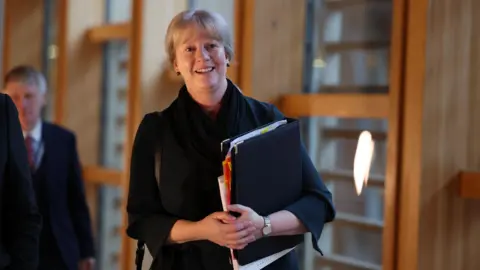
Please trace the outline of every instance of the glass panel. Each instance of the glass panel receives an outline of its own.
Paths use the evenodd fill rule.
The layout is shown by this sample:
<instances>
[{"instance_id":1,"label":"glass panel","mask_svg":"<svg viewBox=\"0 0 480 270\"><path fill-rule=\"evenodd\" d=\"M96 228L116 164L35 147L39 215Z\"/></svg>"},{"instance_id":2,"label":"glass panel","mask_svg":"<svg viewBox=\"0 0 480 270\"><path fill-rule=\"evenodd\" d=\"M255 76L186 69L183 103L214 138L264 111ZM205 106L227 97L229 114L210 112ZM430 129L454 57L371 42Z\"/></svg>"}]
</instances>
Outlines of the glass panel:
<instances>
[{"instance_id":1,"label":"glass panel","mask_svg":"<svg viewBox=\"0 0 480 270\"><path fill-rule=\"evenodd\" d=\"M318 68L318 74L320 75L317 79L320 84L320 93L322 88L321 84L332 86L350 86L354 89L354 86L387 85L388 83L388 49L380 48L381 49L370 50L354 49L346 51L341 51L326 55L325 58L325 65L322 69Z\"/></svg>"},{"instance_id":2,"label":"glass panel","mask_svg":"<svg viewBox=\"0 0 480 270\"><path fill-rule=\"evenodd\" d=\"M388 91L389 46L392 18L392 1L351 1L347 0L329 1L322 1L316 0L311 3L311 11L307 37L308 42L307 50L308 62L307 67L309 75L306 79L308 83L306 91L311 92L347 92L384 93Z\"/></svg>"},{"instance_id":3,"label":"glass panel","mask_svg":"<svg viewBox=\"0 0 480 270\"><path fill-rule=\"evenodd\" d=\"M129 21L131 17L131 5L132 1L130 0L120 0L108 1L109 0L105 1L107 4L106 8L107 10L107 23L116 23Z\"/></svg>"},{"instance_id":4,"label":"glass panel","mask_svg":"<svg viewBox=\"0 0 480 270\"><path fill-rule=\"evenodd\" d=\"M125 149L124 148L126 126L127 100L128 70L128 42L117 41L109 42L104 48L104 70L102 116L102 146L101 150L102 162L103 167L113 168L123 170ZM120 255L122 218L121 199L123 195L121 187L103 186L100 188L99 223L99 244L98 269L107 270L113 270L120 269ZM131 0L116 0L114 1L106 1L107 17L106 23L116 23L129 21L131 16Z\"/></svg>"},{"instance_id":5,"label":"glass panel","mask_svg":"<svg viewBox=\"0 0 480 270\"><path fill-rule=\"evenodd\" d=\"M326 0L327 5L323 5L319 11L325 15L320 20L325 20L325 25L323 37L324 42L357 42L380 41L389 41L390 37L392 20L391 21L392 5L391 1L356 1L342 0L332 1ZM327 4L330 2L337 2L337 5Z\"/></svg>"},{"instance_id":6,"label":"glass panel","mask_svg":"<svg viewBox=\"0 0 480 270\"><path fill-rule=\"evenodd\" d=\"M102 139L102 166L117 169L123 169L124 165L124 146L126 126L127 92L128 69L127 71L128 49L128 44L125 42L111 42L106 45L104 52L105 56L104 99L102 108L103 112ZM121 235L119 230L122 224L122 218L121 199L123 195L121 187L101 186L100 215L99 214L100 223L99 242L100 248L99 265L101 270L110 270L119 269L119 255L121 243Z\"/></svg>"},{"instance_id":7,"label":"glass panel","mask_svg":"<svg viewBox=\"0 0 480 270\"><path fill-rule=\"evenodd\" d=\"M58 39L58 4L57 0L44 0L45 6L44 13L45 23L43 27L42 54L42 71L46 78L48 87L47 96L47 104L43 113L43 118L50 121L54 121L55 105L55 94L57 91L57 79L58 45L57 43Z\"/></svg>"},{"instance_id":8,"label":"glass panel","mask_svg":"<svg viewBox=\"0 0 480 270\"><path fill-rule=\"evenodd\" d=\"M126 126L127 102L128 72L127 68L128 56L128 42L110 42L106 45L104 53L105 55L105 63L103 115L103 166L118 169L122 169L124 160L124 151L123 147L125 139Z\"/></svg>"},{"instance_id":9,"label":"glass panel","mask_svg":"<svg viewBox=\"0 0 480 270\"><path fill-rule=\"evenodd\" d=\"M304 269L356 269L355 265L364 265L358 269L381 269L383 217L384 201L383 195L384 185L384 175L386 164L386 140L387 124L385 120L371 119L349 119L322 117L301 119L302 125L303 137L310 155L324 182L332 193L334 202L337 212L336 220L325 227L319 244L326 257L314 255L312 259L317 268L304 267ZM353 181L353 163L358 136L362 130L368 130L374 135L375 143L375 152L368 184L357 197Z\"/></svg>"},{"instance_id":10,"label":"glass panel","mask_svg":"<svg viewBox=\"0 0 480 270\"><path fill-rule=\"evenodd\" d=\"M322 178L332 193L338 216L335 221L325 226L320 242L321 249L326 253L324 257L317 255L307 241L300 253L304 270L340 270L381 269L384 197L384 176L386 165L386 136L388 128L386 120L370 119L351 119L327 117L302 118L302 129L306 146ZM306 26L304 92L353 93L388 93L390 40L392 20L392 1L306 0ZM372 131L375 141L375 154L367 187L357 197L353 180L353 162L359 133L364 130Z\"/></svg>"},{"instance_id":11,"label":"glass panel","mask_svg":"<svg viewBox=\"0 0 480 270\"><path fill-rule=\"evenodd\" d=\"M189 0L190 8L194 8L205 9L216 12L222 15L228 24L231 28L230 30L233 35L234 31L234 25L235 21L234 14L234 10L235 0Z\"/></svg>"}]
</instances>

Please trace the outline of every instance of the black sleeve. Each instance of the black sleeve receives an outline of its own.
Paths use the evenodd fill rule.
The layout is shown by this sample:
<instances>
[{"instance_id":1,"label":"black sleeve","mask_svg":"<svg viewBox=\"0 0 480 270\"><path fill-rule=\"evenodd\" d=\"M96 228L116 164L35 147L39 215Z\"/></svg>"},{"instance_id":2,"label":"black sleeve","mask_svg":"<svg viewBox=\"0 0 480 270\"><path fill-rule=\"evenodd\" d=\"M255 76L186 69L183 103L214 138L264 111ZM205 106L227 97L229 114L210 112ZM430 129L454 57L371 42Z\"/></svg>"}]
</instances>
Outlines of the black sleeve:
<instances>
[{"instance_id":1,"label":"black sleeve","mask_svg":"<svg viewBox=\"0 0 480 270\"><path fill-rule=\"evenodd\" d=\"M303 190L304 194L302 198L286 208L285 210L289 211L295 215L304 225L311 234L312 236L312 243L315 250L321 253L318 243L325 223L330 222L335 218L335 211L332 199L332 195L323 182L318 172L310 158L303 144L302 145L301 149L302 161L302 174ZM283 119L284 117L278 109L274 108L275 119Z\"/></svg>"},{"instance_id":2,"label":"black sleeve","mask_svg":"<svg viewBox=\"0 0 480 270\"><path fill-rule=\"evenodd\" d=\"M294 214L304 225L311 234L313 247L319 252L321 252L318 243L325 223L332 221L334 219L335 213L332 200L332 196L330 192L326 187L309 157L304 146L302 146L302 176L304 195L303 197L293 204L287 207L286 210Z\"/></svg>"},{"instance_id":3,"label":"black sleeve","mask_svg":"<svg viewBox=\"0 0 480 270\"><path fill-rule=\"evenodd\" d=\"M165 244L168 237L173 226L178 219L168 214L163 207L161 201L158 187L155 176L155 142L158 126L159 116L155 114L147 114L143 119L139 126L133 145L131 160L129 189L127 205L128 221L127 234L134 239L141 240L145 242L151 254L155 257L160 256L159 252Z\"/></svg>"},{"instance_id":4,"label":"black sleeve","mask_svg":"<svg viewBox=\"0 0 480 270\"><path fill-rule=\"evenodd\" d=\"M78 156L75 136L72 133L69 137L68 144L70 151L70 156L71 160L69 166L68 198L70 213L77 238L79 242L79 247L81 259L90 258L94 256L94 244L92 231L92 227L89 210L86 200L85 189L82 175L80 162Z\"/></svg>"},{"instance_id":5,"label":"black sleeve","mask_svg":"<svg viewBox=\"0 0 480 270\"><path fill-rule=\"evenodd\" d=\"M6 247L7 251L11 257L10 269L14 269L33 270L37 268L39 247L39 237L42 219L37 207L27 157L26 150L21 129L18 118L18 113L11 99L7 95L6 109L8 152L6 173L7 173L3 194L5 216L3 220L4 224L4 230L3 234L6 240Z\"/></svg>"}]
</instances>

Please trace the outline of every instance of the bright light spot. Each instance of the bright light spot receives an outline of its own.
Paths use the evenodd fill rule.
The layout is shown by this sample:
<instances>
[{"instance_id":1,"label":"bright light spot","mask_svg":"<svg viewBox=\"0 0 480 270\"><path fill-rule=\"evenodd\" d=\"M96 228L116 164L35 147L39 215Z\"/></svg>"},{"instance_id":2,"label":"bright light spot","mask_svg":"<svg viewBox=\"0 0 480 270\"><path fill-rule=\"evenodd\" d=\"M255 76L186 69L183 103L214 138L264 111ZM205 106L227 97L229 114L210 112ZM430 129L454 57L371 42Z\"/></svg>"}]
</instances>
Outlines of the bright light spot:
<instances>
[{"instance_id":1,"label":"bright light spot","mask_svg":"<svg viewBox=\"0 0 480 270\"><path fill-rule=\"evenodd\" d=\"M355 187L357 195L360 195L362 191L364 185L367 185L370 169L373 157L374 149L374 142L371 133L367 131L363 131L360 135L358 141L357 147L354 160L354 179Z\"/></svg>"}]
</instances>

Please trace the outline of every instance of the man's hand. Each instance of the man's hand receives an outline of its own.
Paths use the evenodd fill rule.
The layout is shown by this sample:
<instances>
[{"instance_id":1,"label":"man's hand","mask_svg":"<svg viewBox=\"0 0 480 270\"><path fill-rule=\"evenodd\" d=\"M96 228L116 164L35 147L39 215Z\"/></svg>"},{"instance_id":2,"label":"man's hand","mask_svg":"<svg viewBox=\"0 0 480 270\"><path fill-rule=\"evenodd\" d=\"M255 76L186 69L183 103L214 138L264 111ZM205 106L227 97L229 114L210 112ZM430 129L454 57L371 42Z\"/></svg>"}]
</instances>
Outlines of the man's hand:
<instances>
[{"instance_id":1,"label":"man's hand","mask_svg":"<svg viewBox=\"0 0 480 270\"><path fill-rule=\"evenodd\" d=\"M82 259L79 263L79 270L94 270L95 268L95 259L93 258L84 258L86 259Z\"/></svg>"}]
</instances>

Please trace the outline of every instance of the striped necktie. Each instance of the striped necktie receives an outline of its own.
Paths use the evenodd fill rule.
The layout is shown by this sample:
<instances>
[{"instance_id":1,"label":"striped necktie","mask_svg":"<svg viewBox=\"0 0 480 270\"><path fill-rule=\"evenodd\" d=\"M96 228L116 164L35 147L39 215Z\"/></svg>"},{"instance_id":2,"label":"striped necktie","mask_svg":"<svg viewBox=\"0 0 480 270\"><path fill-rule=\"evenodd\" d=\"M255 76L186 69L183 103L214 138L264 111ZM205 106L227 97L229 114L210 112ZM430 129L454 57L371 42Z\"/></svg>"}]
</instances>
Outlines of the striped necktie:
<instances>
[{"instance_id":1,"label":"striped necktie","mask_svg":"<svg viewBox=\"0 0 480 270\"><path fill-rule=\"evenodd\" d=\"M25 144L27 151L29 167L33 172L35 168L34 158L33 143L34 142L32 138L33 137L27 136L25 139Z\"/></svg>"}]
</instances>

